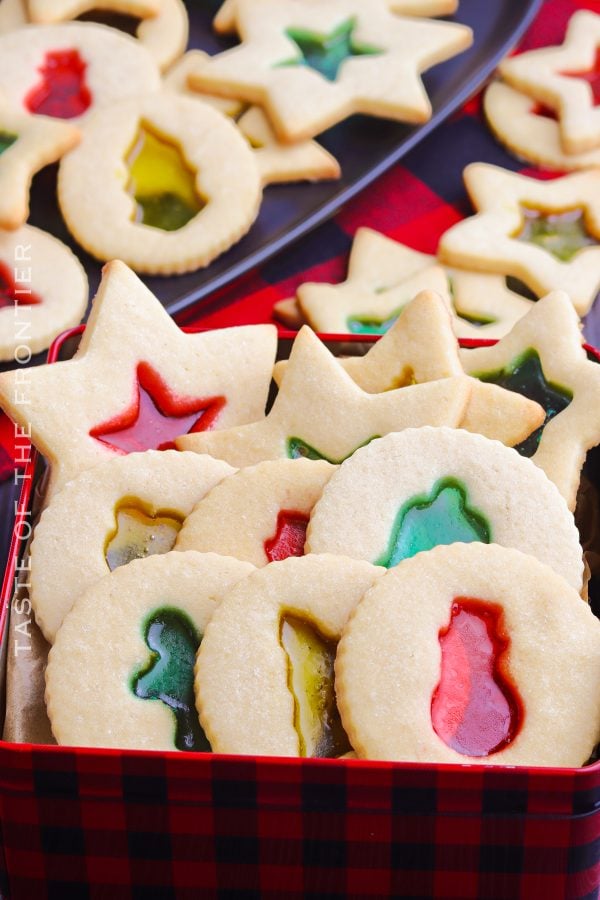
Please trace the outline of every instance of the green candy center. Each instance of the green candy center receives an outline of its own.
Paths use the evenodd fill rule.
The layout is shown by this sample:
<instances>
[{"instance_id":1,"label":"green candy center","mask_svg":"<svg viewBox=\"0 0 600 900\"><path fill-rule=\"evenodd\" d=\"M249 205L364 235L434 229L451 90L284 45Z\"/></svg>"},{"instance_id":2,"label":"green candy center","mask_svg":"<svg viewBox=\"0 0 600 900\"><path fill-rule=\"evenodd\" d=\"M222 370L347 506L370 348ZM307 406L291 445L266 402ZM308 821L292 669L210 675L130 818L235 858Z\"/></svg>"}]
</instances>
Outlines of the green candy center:
<instances>
[{"instance_id":1,"label":"green candy center","mask_svg":"<svg viewBox=\"0 0 600 900\"><path fill-rule=\"evenodd\" d=\"M543 407L546 413L545 419L541 426L537 429L515 448L522 456L531 457L537 450L545 425L553 418L569 406L573 395L569 390L546 380L539 355L535 349L530 348L500 371L485 373L476 375L481 381L491 382L509 390L517 392L538 403Z\"/></svg>"},{"instance_id":2,"label":"green candy center","mask_svg":"<svg viewBox=\"0 0 600 900\"><path fill-rule=\"evenodd\" d=\"M365 446L380 436L374 435L348 453L347 455L337 459L327 456L298 437L291 437L287 439L286 453L288 458L295 459L301 458L313 460L324 460L336 465L351 457L356 450Z\"/></svg>"},{"instance_id":3,"label":"green candy center","mask_svg":"<svg viewBox=\"0 0 600 900\"><path fill-rule=\"evenodd\" d=\"M466 487L454 478L446 477L436 482L429 496L423 495L412 497L401 508L394 522L387 551L375 564L390 568L422 551L429 550L439 545L475 541L489 543L491 539L491 529L485 517L479 512L469 506Z\"/></svg>"},{"instance_id":4,"label":"green candy center","mask_svg":"<svg viewBox=\"0 0 600 900\"><path fill-rule=\"evenodd\" d=\"M288 687L294 698L294 724L299 740L299 752L302 757L336 757L348 752L351 748L342 726L336 703L334 685L334 663L337 644L327 639L309 623L291 616L284 616L281 620L280 642L286 654L288 662Z\"/></svg>"},{"instance_id":5,"label":"green candy center","mask_svg":"<svg viewBox=\"0 0 600 900\"><path fill-rule=\"evenodd\" d=\"M194 696L194 665L201 638L190 618L182 611L175 608L165 607L152 612L144 624L144 639L151 652L148 662L132 677L131 686L134 693L140 699L161 701L173 711L175 721L174 744L177 749L184 751L210 751L210 745L199 723Z\"/></svg>"},{"instance_id":6,"label":"green candy center","mask_svg":"<svg viewBox=\"0 0 600 900\"><path fill-rule=\"evenodd\" d=\"M13 145L18 138L18 135L4 131L0 131L0 155L11 146Z\"/></svg>"},{"instance_id":7,"label":"green candy center","mask_svg":"<svg viewBox=\"0 0 600 900\"><path fill-rule=\"evenodd\" d=\"M403 307L398 307L391 312L387 318L378 318L374 316L364 315L351 316L347 320L347 325L350 333L359 334L384 334L390 329L400 316Z\"/></svg>"},{"instance_id":8,"label":"green candy center","mask_svg":"<svg viewBox=\"0 0 600 900\"><path fill-rule=\"evenodd\" d=\"M327 34L322 34L305 29L290 27L285 30L285 34L298 47L299 55L293 59L278 63L277 66L305 66L317 72L329 81L336 81L340 67L348 58L367 55L380 55L383 51L375 47L355 41L353 35L357 22L352 18L342 23Z\"/></svg>"},{"instance_id":9,"label":"green candy center","mask_svg":"<svg viewBox=\"0 0 600 900\"><path fill-rule=\"evenodd\" d=\"M128 563L135 559L157 554L165 553L172 549L183 523L183 516L173 511L153 511L145 504L132 498L127 498L118 504L115 511L115 529L108 537L105 548L105 558L110 571Z\"/></svg>"},{"instance_id":10,"label":"green candy center","mask_svg":"<svg viewBox=\"0 0 600 900\"><path fill-rule=\"evenodd\" d=\"M514 236L517 240L537 245L550 253L559 261L568 262L585 246L598 245L596 239L590 235L585 225L583 210L579 208L557 213L544 212L521 205L521 212L523 220L521 228Z\"/></svg>"}]
</instances>

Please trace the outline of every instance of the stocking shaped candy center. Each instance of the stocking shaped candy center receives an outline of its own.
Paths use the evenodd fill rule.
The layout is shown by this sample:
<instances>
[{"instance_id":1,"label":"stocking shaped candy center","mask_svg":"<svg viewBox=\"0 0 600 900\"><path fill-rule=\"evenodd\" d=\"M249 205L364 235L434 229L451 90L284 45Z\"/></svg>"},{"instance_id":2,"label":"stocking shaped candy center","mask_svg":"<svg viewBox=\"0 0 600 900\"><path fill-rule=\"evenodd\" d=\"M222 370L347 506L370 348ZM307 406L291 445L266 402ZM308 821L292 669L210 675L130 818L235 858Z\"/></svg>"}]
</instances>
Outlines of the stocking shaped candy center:
<instances>
[{"instance_id":1,"label":"stocking shaped candy center","mask_svg":"<svg viewBox=\"0 0 600 900\"><path fill-rule=\"evenodd\" d=\"M85 80L86 64L76 49L65 49L47 52L39 70L42 80L30 90L24 99L25 106L30 112L59 118L68 119L80 116L89 108L92 102L92 96Z\"/></svg>"},{"instance_id":2,"label":"stocking shaped candy center","mask_svg":"<svg viewBox=\"0 0 600 900\"><path fill-rule=\"evenodd\" d=\"M431 717L434 730L445 744L462 755L473 757L485 757L502 749L513 741L519 729L523 716L523 707L517 689L507 676L505 663L510 640L505 636L502 625L502 608L476 599L458 597L452 603L450 623L439 634L441 653L441 676L432 698Z\"/></svg>"}]
</instances>

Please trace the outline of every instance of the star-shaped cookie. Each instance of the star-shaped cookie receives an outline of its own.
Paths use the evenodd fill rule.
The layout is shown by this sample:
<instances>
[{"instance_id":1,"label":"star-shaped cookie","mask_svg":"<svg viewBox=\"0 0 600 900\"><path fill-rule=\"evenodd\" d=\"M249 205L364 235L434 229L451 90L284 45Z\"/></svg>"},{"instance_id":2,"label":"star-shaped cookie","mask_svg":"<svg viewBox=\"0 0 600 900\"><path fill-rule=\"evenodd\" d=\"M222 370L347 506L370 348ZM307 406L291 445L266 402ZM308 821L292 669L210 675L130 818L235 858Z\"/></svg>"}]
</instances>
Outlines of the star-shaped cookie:
<instances>
[{"instance_id":1,"label":"star-shaped cookie","mask_svg":"<svg viewBox=\"0 0 600 900\"><path fill-rule=\"evenodd\" d=\"M160 12L161 0L28 0L28 7L30 20L35 23L50 24L74 19L83 14L98 9L119 13L142 19L155 16Z\"/></svg>"},{"instance_id":2,"label":"star-shaped cookie","mask_svg":"<svg viewBox=\"0 0 600 900\"><path fill-rule=\"evenodd\" d=\"M548 169L564 172L600 166L600 146L580 153L566 153L561 146L559 126L556 120L550 117L545 109L525 94L499 81L494 81L487 89L484 96L484 112L489 126L498 140L503 144L516 156Z\"/></svg>"},{"instance_id":3,"label":"star-shaped cookie","mask_svg":"<svg viewBox=\"0 0 600 900\"><path fill-rule=\"evenodd\" d=\"M200 64L210 58L208 54L198 50L192 50L187 52L170 71L165 80L166 88L184 93L209 104L235 120L238 127L254 151L263 185L291 181L337 179L341 174L341 169L336 159L315 141L309 140L292 145L281 144L274 132L266 115L259 106L248 107L239 101L190 90L187 84L189 74Z\"/></svg>"},{"instance_id":4,"label":"star-shaped cookie","mask_svg":"<svg viewBox=\"0 0 600 900\"><path fill-rule=\"evenodd\" d=\"M568 293L578 314L583 315L589 310L600 287L600 170L596 169L567 175L553 180L538 180L514 173L492 165L473 163L464 169L464 182L477 214L456 224L441 237L439 255L443 262L470 269L491 271L519 278L539 296L556 288Z\"/></svg>"},{"instance_id":5,"label":"star-shaped cookie","mask_svg":"<svg viewBox=\"0 0 600 900\"><path fill-rule=\"evenodd\" d=\"M458 0L389 0L389 6L392 11L404 15L429 16L436 16L449 15L456 11L458 4ZM222 34L228 34L236 31L237 0L224 0L213 20L213 25L216 31Z\"/></svg>"},{"instance_id":6,"label":"star-shaped cookie","mask_svg":"<svg viewBox=\"0 0 600 900\"><path fill-rule=\"evenodd\" d=\"M563 45L556 47L544 47L506 59L500 65L499 70L504 79L518 89L556 111L559 124L562 148L567 153L580 153L600 146L600 15L581 9L571 17Z\"/></svg>"},{"instance_id":7,"label":"star-shaped cookie","mask_svg":"<svg viewBox=\"0 0 600 900\"><path fill-rule=\"evenodd\" d=\"M350 254L347 280L341 284L305 283L298 288L296 305L288 299L275 305L274 314L292 327L298 327L305 321L318 332L333 334L352 332L369 334L386 332L397 318L404 304L421 289L435 290L448 300L456 333L461 338L497 338L508 332L516 321L530 309L531 302L508 288L502 276L449 269L444 273L433 256L416 251L369 228L360 228L356 233Z\"/></svg>"},{"instance_id":8,"label":"star-shaped cookie","mask_svg":"<svg viewBox=\"0 0 600 900\"><path fill-rule=\"evenodd\" d=\"M309 0L263 0L259 5L250 0L238 0L238 27L242 40L241 45L214 57L200 66L190 77L190 86L209 92L236 97L264 106L279 137L285 141L292 142L311 137L356 112L410 122L423 122L430 118L431 106L420 78L421 72L467 48L472 40L472 30L462 25L392 15L385 0L371 0L367 8L362 0L332 0L317 5Z\"/></svg>"},{"instance_id":9,"label":"star-shaped cookie","mask_svg":"<svg viewBox=\"0 0 600 900\"><path fill-rule=\"evenodd\" d=\"M228 427L263 417L271 376L277 334L272 326L247 326L200 334L183 334L149 290L123 263L114 260L105 267L102 281L80 346L73 360L32 368L25 382L19 369L0 374L0 403L10 416L31 435L32 441L51 463L51 491L56 490L81 472L117 453L169 447L177 433L207 427Z\"/></svg>"},{"instance_id":10,"label":"star-shaped cookie","mask_svg":"<svg viewBox=\"0 0 600 900\"><path fill-rule=\"evenodd\" d=\"M11 230L17 229L26 222L29 214L29 192L33 175L45 166L55 162L80 141L80 130L75 126L66 122L43 116L33 116L16 109L4 99L0 99L0 228Z\"/></svg>"},{"instance_id":11,"label":"star-shaped cookie","mask_svg":"<svg viewBox=\"0 0 600 900\"><path fill-rule=\"evenodd\" d=\"M546 408L546 423L541 433L532 435L521 450L540 466L557 486L572 511L575 506L580 474L587 450L600 442L600 365L589 360L582 344L580 322L565 292L556 291L539 300L528 314L516 324L512 331L493 346L461 350L461 358L465 371L472 375L523 393L541 403Z\"/></svg>"},{"instance_id":12,"label":"star-shaped cookie","mask_svg":"<svg viewBox=\"0 0 600 900\"><path fill-rule=\"evenodd\" d=\"M240 467L254 464L263 460L290 457L322 458L337 464L375 437L410 426L429 424L446 424L453 428L461 421L470 395L470 385L464 377L450 378L391 391L384 394L368 394L359 388L310 329L306 327L299 332L294 343L288 367L282 380L280 390L268 416L262 421L212 434L189 434L176 439L177 448L206 453Z\"/></svg>"},{"instance_id":13,"label":"star-shaped cookie","mask_svg":"<svg viewBox=\"0 0 600 900\"><path fill-rule=\"evenodd\" d=\"M401 316L386 334L364 355L339 359L339 363L362 390L375 394L411 385L465 375L459 354L459 345L454 333L447 303L442 296L431 291L421 291L404 309ZM500 441L509 447L524 441L545 420L545 411L538 403L493 384L486 384L470 378L471 394L459 427ZM289 363L281 360L274 367L274 379L279 385Z\"/></svg>"}]
</instances>

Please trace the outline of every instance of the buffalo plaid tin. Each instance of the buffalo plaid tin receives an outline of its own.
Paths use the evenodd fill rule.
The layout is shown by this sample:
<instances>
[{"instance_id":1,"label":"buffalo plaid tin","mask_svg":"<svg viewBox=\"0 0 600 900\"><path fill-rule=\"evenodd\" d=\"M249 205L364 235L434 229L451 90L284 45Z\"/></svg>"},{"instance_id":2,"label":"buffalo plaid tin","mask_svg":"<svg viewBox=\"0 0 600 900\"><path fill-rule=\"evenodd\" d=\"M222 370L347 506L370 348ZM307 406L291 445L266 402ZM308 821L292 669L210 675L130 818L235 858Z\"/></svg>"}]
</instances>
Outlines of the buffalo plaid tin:
<instances>
[{"instance_id":1,"label":"buffalo plaid tin","mask_svg":"<svg viewBox=\"0 0 600 900\"><path fill-rule=\"evenodd\" d=\"M342 760L260 758L193 753L98 750L0 742L0 896L12 900L245 900L368 898L531 900L597 900L600 894L600 762L578 769L412 764ZM2 662L7 652L7 618L30 499L35 453L29 461L17 509L11 554L2 589L0 624L4 637ZM58 338L50 352L51 361L70 354L80 328ZM586 476L600 488L600 451L588 454ZM600 585L589 585L596 614L600 611ZM352 349L353 340L343 336L343 350ZM590 355L600 362L600 355L589 347ZM341 337L330 344L339 351Z\"/></svg>"}]
</instances>

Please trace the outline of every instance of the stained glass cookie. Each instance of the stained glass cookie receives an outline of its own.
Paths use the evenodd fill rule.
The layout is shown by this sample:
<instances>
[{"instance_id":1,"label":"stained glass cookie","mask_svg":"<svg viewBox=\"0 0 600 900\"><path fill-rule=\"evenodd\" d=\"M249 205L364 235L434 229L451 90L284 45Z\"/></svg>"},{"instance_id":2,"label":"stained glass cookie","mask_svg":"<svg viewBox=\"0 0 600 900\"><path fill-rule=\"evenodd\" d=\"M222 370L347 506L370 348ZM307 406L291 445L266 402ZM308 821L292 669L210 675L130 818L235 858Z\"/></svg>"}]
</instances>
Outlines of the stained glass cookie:
<instances>
[{"instance_id":1,"label":"stained glass cookie","mask_svg":"<svg viewBox=\"0 0 600 900\"><path fill-rule=\"evenodd\" d=\"M237 467L252 465L267 459L308 457L337 464L377 436L421 424L444 424L455 428L461 421L471 394L469 380L461 376L405 387L379 394L368 394L356 385L333 356L309 328L305 326L296 337L279 392L269 413L263 420L238 428L231 428L220 433L183 435L175 441L179 449L189 449L223 459Z\"/></svg>"},{"instance_id":2,"label":"stained glass cookie","mask_svg":"<svg viewBox=\"0 0 600 900\"><path fill-rule=\"evenodd\" d=\"M560 143L565 153L581 153L600 146L600 112L597 107L600 100L600 56L597 49L600 44L600 16L590 10L581 10L572 15L568 25L564 43L558 47L545 47L510 57L501 62L499 70L503 78L512 85L556 112L560 134Z\"/></svg>"},{"instance_id":3,"label":"stained glass cookie","mask_svg":"<svg viewBox=\"0 0 600 900\"><path fill-rule=\"evenodd\" d=\"M370 228L362 227L356 231L349 257L347 279L339 284L307 282L297 288L297 297L280 301L274 305L273 314L290 327L298 329L305 321L319 333L386 334L404 311L406 302L421 288L433 289L447 299L456 335L461 338L497 338L509 331L513 324L529 310L532 302L509 288L501 275L440 267L435 256L417 251Z\"/></svg>"},{"instance_id":4,"label":"stained glass cookie","mask_svg":"<svg viewBox=\"0 0 600 900\"><path fill-rule=\"evenodd\" d=\"M177 435L203 428L227 427L241 421L250 422L263 417L271 379L277 333L273 326L249 326L189 335L180 330L148 288L122 263L115 260L107 265L83 336L73 360L31 368L24 383L20 369L0 373L0 404L51 463L51 475L48 496L83 471L114 456L150 449L168 449Z\"/></svg>"},{"instance_id":5,"label":"stained glass cookie","mask_svg":"<svg viewBox=\"0 0 600 900\"><path fill-rule=\"evenodd\" d=\"M194 667L198 645L222 595L253 570L251 564L214 554L172 553L135 560L100 580L79 598L59 631L49 655L46 673L46 704L54 736L60 745L168 750L211 750L200 725L194 704Z\"/></svg>"},{"instance_id":6,"label":"stained glass cookie","mask_svg":"<svg viewBox=\"0 0 600 900\"><path fill-rule=\"evenodd\" d=\"M212 551L248 561L257 567L292 556L303 556L306 530L311 510L321 495L324 486L335 469L326 461L280 459L261 463L241 470L233 477L216 486L195 506L178 534L175 549L184 550Z\"/></svg>"},{"instance_id":7,"label":"stained glass cookie","mask_svg":"<svg viewBox=\"0 0 600 900\"><path fill-rule=\"evenodd\" d=\"M149 451L111 459L81 474L53 497L37 524L31 546L31 576L30 597L37 622L50 644L54 641L57 630L78 596L109 572L136 559L171 550L186 517L201 498L235 470L222 462L205 456L168 450L163 452Z\"/></svg>"},{"instance_id":8,"label":"stained glass cookie","mask_svg":"<svg viewBox=\"0 0 600 900\"><path fill-rule=\"evenodd\" d=\"M495 81L487 89L484 96L484 109L487 121L497 139L518 157L548 169L552 169L564 172L600 166L600 146L578 153L566 153L561 146L558 124L549 111L525 94L504 83Z\"/></svg>"},{"instance_id":9,"label":"stained glass cookie","mask_svg":"<svg viewBox=\"0 0 600 900\"><path fill-rule=\"evenodd\" d=\"M60 332L79 323L85 313L88 300L88 282L82 265L70 249L56 238L32 226L25 225L15 231L0 231L0 361L27 361L30 355L45 349ZM60 271L60 280L55 276Z\"/></svg>"},{"instance_id":10,"label":"stained glass cookie","mask_svg":"<svg viewBox=\"0 0 600 900\"><path fill-rule=\"evenodd\" d=\"M554 484L538 468L511 448L460 429L425 427L388 435L359 450L333 474L313 510L307 531L306 552L344 554L390 568L409 557L440 544L459 542L493 543L522 550L550 566L576 590L582 591L583 562L578 532L572 516Z\"/></svg>"},{"instance_id":11,"label":"stained glass cookie","mask_svg":"<svg viewBox=\"0 0 600 900\"><path fill-rule=\"evenodd\" d=\"M425 762L552 766L580 766L589 758L600 732L600 624L573 588L547 566L517 550L479 544L453 544L408 559L375 583L358 605L340 641L335 666L337 699L344 727L359 757Z\"/></svg>"},{"instance_id":12,"label":"stained glass cookie","mask_svg":"<svg viewBox=\"0 0 600 900\"><path fill-rule=\"evenodd\" d=\"M390 0L390 10L405 15L429 16L450 15L458 8L458 0ZM216 31L220 33L228 34L236 30L237 0L224 0L213 20L213 25Z\"/></svg>"},{"instance_id":13,"label":"stained glass cookie","mask_svg":"<svg viewBox=\"0 0 600 900\"><path fill-rule=\"evenodd\" d=\"M408 386L464 374L448 304L441 295L431 291L422 291L403 308L402 314L386 333L364 355L338 359L339 363L363 390L375 394ZM545 412L539 404L521 395L500 388L496 385L470 380L471 394L459 426L512 446L525 440L544 421ZM288 365L287 361L281 360L274 367L273 379L279 384Z\"/></svg>"},{"instance_id":14,"label":"stained glass cookie","mask_svg":"<svg viewBox=\"0 0 600 900\"><path fill-rule=\"evenodd\" d=\"M58 25L33 25L16 32L0 35L0 90L12 104L29 112L71 120L87 119L91 112L137 94L157 90L160 85L160 72L150 53L135 39L112 28L91 23L71 22Z\"/></svg>"},{"instance_id":15,"label":"stained glass cookie","mask_svg":"<svg viewBox=\"0 0 600 900\"><path fill-rule=\"evenodd\" d=\"M582 342L581 324L566 294L556 291L538 301L527 315L517 323L511 331L494 346L461 350L461 360L466 372L486 382L502 386L536 400L545 410L544 422L517 449L545 471L546 475L555 483L570 509L575 510L581 471L587 451L600 442L600 365L588 358Z\"/></svg>"},{"instance_id":16,"label":"stained glass cookie","mask_svg":"<svg viewBox=\"0 0 600 900\"><path fill-rule=\"evenodd\" d=\"M419 76L422 71L466 49L472 41L471 29L457 24L393 16L385 0L369 0L368 9L361 0L328 0L327 4L316 4L308 0L263 0L259 5L250 0L237 0L237 25L242 41L240 45L205 62L190 77L191 86L200 90L238 98L263 105L279 136L289 142L310 138L351 114L359 112L403 121L426 122L431 114L431 105Z\"/></svg>"},{"instance_id":17,"label":"stained glass cookie","mask_svg":"<svg viewBox=\"0 0 600 900\"><path fill-rule=\"evenodd\" d=\"M364 562L331 556L292 557L257 570L225 596L207 629L198 655L195 673L197 705L202 725L214 752L286 756L339 756L351 749L339 721L335 700L333 665L337 642L352 611L367 589L382 575L383 571Z\"/></svg>"},{"instance_id":18,"label":"stained glass cookie","mask_svg":"<svg viewBox=\"0 0 600 900\"><path fill-rule=\"evenodd\" d=\"M232 122L211 107L188 97L165 91L137 97L97 113L87 124L81 145L63 161L59 171L58 199L66 224L79 243L95 257L105 260L120 258L141 273L177 274L205 266L248 231L258 212L262 196L261 176L252 150Z\"/></svg>"},{"instance_id":19,"label":"stained glass cookie","mask_svg":"<svg viewBox=\"0 0 600 900\"><path fill-rule=\"evenodd\" d=\"M464 171L464 182L478 214L456 224L442 235L439 247L440 259L452 265L494 272L520 279L539 297L557 288L569 294L577 313L582 316L589 310L600 287L600 170L592 169L549 180L531 178L483 163L472 163Z\"/></svg>"}]
</instances>

